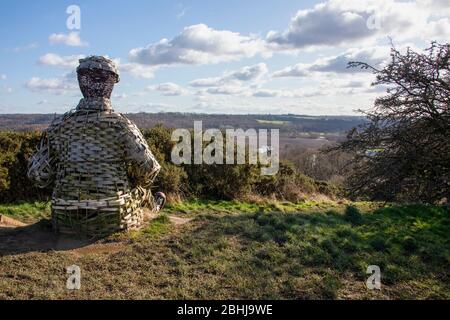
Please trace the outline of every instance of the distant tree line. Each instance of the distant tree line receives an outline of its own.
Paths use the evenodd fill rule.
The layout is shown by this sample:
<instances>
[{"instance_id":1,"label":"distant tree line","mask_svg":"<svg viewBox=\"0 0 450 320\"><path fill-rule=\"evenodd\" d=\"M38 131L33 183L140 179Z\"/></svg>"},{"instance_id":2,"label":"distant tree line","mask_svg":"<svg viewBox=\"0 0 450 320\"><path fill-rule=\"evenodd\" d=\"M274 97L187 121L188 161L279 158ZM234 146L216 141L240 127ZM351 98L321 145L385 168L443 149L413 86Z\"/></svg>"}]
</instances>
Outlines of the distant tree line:
<instances>
[{"instance_id":1,"label":"distant tree line","mask_svg":"<svg viewBox=\"0 0 450 320\"><path fill-rule=\"evenodd\" d=\"M126 115L141 128L146 129L151 128L158 124L179 128L193 128L193 121L202 120L204 129L213 128L224 128L229 127L246 129L251 128L262 128L266 129L275 128L279 128L282 134L294 134L309 132L318 132L331 133L344 132L352 127L365 122L364 117L354 116L332 116L328 117L322 116L276 115L256 115L206 114L182 113L131 113ZM57 115L51 114L6 114L0 116L0 130L29 131L40 131L46 128L55 117Z\"/></svg>"}]
</instances>

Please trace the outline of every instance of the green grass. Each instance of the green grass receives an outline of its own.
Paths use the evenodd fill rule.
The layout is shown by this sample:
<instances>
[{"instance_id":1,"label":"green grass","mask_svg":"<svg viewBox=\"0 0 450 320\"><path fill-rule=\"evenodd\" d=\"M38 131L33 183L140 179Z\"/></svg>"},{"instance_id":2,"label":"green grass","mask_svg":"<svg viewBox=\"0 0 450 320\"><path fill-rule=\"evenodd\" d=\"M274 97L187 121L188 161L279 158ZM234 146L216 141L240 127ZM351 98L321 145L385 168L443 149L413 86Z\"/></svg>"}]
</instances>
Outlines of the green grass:
<instances>
[{"instance_id":1,"label":"green grass","mask_svg":"<svg viewBox=\"0 0 450 320\"><path fill-rule=\"evenodd\" d=\"M191 201L174 204L168 204L165 209L165 212L172 214L182 214L188 216L196 216L200 214L211 213L219 214L223 213L246 212L254 212L259 209L260 205L256 204L237 201L209 200L191 200Z\"/></svg>"},{"instance_id":2,"label":"green grass","mask_svg":"<svg viewBox=\"0 0 450 320\"><path fill-rule=\"evenodd\" d=\"M173 214L182 214L188 216L196 216L200 214L215 214L238 213L248 213L264 211L265 212L277 211L286 213L303 212L310 212L320 210L329 210L333 209L342 212L346 208L334 201L325 202L321 202L309 200L296 203L285 201L266 201L259 203L251 203L234 200L235 201L215 200L194 200L196 199L185 202L167 205L164 211ZM353 205L358 208L365 210L369 210L380 206L380 203L368 202L354 202Z\"/></svg>"},{"instance_id":3,"label":"green grass","mask_svg":"<svg viewBox=\"0 0 450 320\"><path fill-rule=\"evenodd\" d=\"M449 287L443 279L448 279L448 268L450 264L449 247L450 222L447 209L423 206L407 206L381 209L360 216L356 223L347 216L332 211L307 214L287 214L279 212L233 216L229 216L222 218L208 217L215 222L216 234L237 235L241 238L246 239L247 245L239 260L241 264L237 269L251 266L248 276L259 272L259 277L272 277L276 274L288 284L298 276L305 276L311 272L315 275L320 275L321 280L317 288L305 288L319 291L316 297L329 298L336 298L347 273L351 273L356 280L362 282L367 278L366 271L367 266L372 264L380 266L384 285L403 285L416 281L434 282L433 287L412 297L409 292L398 291L399 297L409 298L413 297L449 297ZM287 286L283 290L288 290L290 298L296 296L298 289Z\"/></svg>"},{"instance_id":4,"label":"green grass","mask_svg":"<svg viewBox=\"0 0 450 320\"><path fill-rule=\"evenodd\" d=\"M140 233L144 235L149 237L157 235L166 233L169 230L170 226L170 221L167 215L161 215L151 221Z\"/></svg>"},{"instance_id":5,"label":"green grass","mask_svg":"<svg viewBox=\"0 0 450 320\"><path fill-rule=\"evenodd\" d=\"M46 218L50 218L50 203L36 202L32 203L10 204L0 204L0 213L24 222L34 222L40 219Z\"/></svg>"},{"instance_id":6,"label":"green grass","mask_svg":"<svg viewBox=\"0 0 450 320\"><path fill-rule=\"evenodd\" d=\"M0 277L0 298L120 298L143 299L147 298L226 299L236 298L257 299L333 299L340 298L363 299L377 298L388 299L450 299L450 212L448 207L420 205L391 205L380 208L378 203L353 203L349 206L332 202L324 203L310 201L298 204L273 202L255 204L233 201L198 201L167 206L166 214L195 217L194 221L182 226L174 226L165 214L154 220L145 228L122 238L124 249L119 252L78 256L64 252L50 252L9 255L0 258L4 270ZM60 269L73 263L79 264L83 271L82 290L68 293L64 286L66 274ZM378 265L381 269L382 290L368 290L365 286L367 265Z\"/></svg>"},{"instance_id":7,"label":"green grass","mask_svg":"<svg viewBox=\"0 0 450 320\"><path fill-rule=\"evenodd\" d=\"M151 220L145 227L140 230L135 230L125 234L123 233L117 233L110 237L110 239L119 240L123 240L130 239L134 243L141 241L145 238L154 238L162 235L170 231L171 223L169 218L166 214L162 214L157 217Z\"/></svg>"}]
</instances>

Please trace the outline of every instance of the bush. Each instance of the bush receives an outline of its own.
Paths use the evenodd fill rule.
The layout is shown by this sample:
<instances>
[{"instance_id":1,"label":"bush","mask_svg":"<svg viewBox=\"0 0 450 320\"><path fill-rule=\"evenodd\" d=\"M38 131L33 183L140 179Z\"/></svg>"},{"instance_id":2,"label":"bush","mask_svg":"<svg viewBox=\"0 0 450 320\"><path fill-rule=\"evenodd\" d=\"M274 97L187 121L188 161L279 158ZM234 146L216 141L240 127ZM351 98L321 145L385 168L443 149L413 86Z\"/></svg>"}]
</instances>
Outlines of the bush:
<instances>
[{"instance_id":1,"label":"bush","mask_svg":"<svg viewBox=\"0 0 450 320\"><path fill-rule=\"evenodd\" d=\"M270 176L260 176L253 186L253 192L257 194L269 197L296 202L304 199L306 195L316 194L318 193L333 197L337 196L340 193L338 188L325 181L318 181L311 178L298 171L292 163L285 161L281 161L279 171L276 175Z\"/></svg>"},{"instance_id":2,"label":"bush","mask_svg":"<svg viewBox=\"0 0 450 320\"><path fill-rule=\"evenodd\" d=\"M51 194L51 189L40 189L34 186L32 182L27 178L28 162L29 157L33 154L40 139L40 134L35 132L30 133L8 132L0 132L0 198L2 202L8 202L24 200L24 201L35 200L46 200L50 198Z\"/></svg>"},{"instance_id":3,"label":"bush","mask_svg":"<svg viewBox=\"0 0 450 320\"><path fill-rule=\"evenodd\" d=\"M250 193L252 189L252 186L258 177L258 168L250 165L211 165L202 164L198 165L185 165L184 167L188 176L188 186L186 186L191 196L230 200L240 198Z\"/></svg>"},{"instance_id":4,"label":"bush","mask_svg":"<svg viewBox=\"0 0 450 320\"><path fill-rule=\"evenodd\" d=\"M160 190L165 192L166 194L177 195L187 194L186 186L188 177L184 169L180 167L166 162L162 162L162 167L160 172L156 178L154 184L154 190L156 191Z\"/></svg>"}]
</instances>

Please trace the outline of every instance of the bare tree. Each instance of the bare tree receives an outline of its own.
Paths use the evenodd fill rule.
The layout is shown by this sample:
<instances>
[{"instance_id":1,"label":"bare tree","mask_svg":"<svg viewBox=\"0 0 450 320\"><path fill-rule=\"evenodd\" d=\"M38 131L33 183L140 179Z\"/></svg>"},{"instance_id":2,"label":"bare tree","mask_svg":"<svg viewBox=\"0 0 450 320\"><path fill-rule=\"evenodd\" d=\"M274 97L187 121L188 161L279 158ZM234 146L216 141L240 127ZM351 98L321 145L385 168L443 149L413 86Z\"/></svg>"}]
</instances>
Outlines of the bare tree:
<instances>
[{"instance_id":1,"label":"bare tree","mask_svg":"<svg viewBox=\"0 0 450 320\"><path fill-rule=\"evenodd\" d=\"M403 54L392 45L390 62L381 70L363 62L350 62L348 67L358 67L371 70L377 76L373 85L383 85L388 88L385 95L376 99L373 109L365 114L368 120L365 124L353 129L349 132L346 140L333 149L349 152L353 155L351 170L347 179L348 189L353 197L364 196L374 199L409 201L435 202L443 199L450 200L450 76L449 65L450 45L433 42L422 54L409 49Z\"/></svg>"}]
</instances>

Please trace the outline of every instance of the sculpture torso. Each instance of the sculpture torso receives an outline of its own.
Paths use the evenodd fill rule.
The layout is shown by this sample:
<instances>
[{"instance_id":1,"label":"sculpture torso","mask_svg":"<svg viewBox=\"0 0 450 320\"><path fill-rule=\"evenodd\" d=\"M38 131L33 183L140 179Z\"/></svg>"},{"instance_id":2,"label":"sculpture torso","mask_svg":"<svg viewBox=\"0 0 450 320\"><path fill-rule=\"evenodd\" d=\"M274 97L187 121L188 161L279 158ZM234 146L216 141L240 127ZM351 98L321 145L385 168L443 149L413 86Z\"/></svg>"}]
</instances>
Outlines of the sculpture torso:
<instances>
[{"instance_id":1,"label":"sculpture torso","mask_svg":"<svg viewBox=\"0 0 450 320\"><path fill-rule=\"evenodd\" d=\"M64 116L53 123L48 132L51 156L55 155L55 160L57 164L55 185L53 197L74 200L99 199L115 196L120 192L125 193L130 191L126 168L126 149L123 139L126 129L126 121L121 115L110 110L88 110L82 109Z\"/></svg>"},{"instance_id":2,"label":"sculpture torso","mask_svg":"<svg viewBox=\"0 0 450 320\"><path fill-rule=\"evenodd\" d=\"M53 121L47 131L48 147L47 157L52 171L51 177L55 182L52 200L52 216L57 229L67 233L71 230L79 230L87 220L102 220L108 214L116 214L119 218L107 223L105 227L98 223L91 223L90 230L84 230L86 234L102 235L116 230L128 228L139 224L142 219L141 203L146 197L145 190L150 184L160 168L138 128L124 116L112 110L109 99L101 98L81 99L76 110L67 113ZM33 162L42 163L37 155Z\"/></svg>"}]
</instances>

